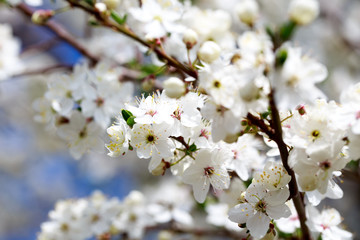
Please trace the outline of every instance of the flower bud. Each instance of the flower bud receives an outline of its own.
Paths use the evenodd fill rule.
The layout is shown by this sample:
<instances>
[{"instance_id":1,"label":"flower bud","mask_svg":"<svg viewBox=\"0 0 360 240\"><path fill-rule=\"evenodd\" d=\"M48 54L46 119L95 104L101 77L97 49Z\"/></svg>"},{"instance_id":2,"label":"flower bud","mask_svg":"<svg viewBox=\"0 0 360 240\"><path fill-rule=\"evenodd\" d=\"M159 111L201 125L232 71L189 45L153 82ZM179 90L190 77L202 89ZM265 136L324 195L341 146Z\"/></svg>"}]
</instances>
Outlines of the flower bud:
<instances>
[{"instance_id":1,"label":"flower bud","mask_svg":"<svg viewBox=\"0 0 360 240\"><path fill-rule=\"evenodd\" d=\"M41 25L45 24L50 18L54 16L55 12L52 10L38 10L33 13L31 18L32 22L36 24Z\"/></svg>"},{"instance_id":2,"label":"flower bud","mask_svg":"<svg viewBox=\"0 0 360 240\"><path fill-rule=\"evenodd\" d=\"M306 25L312 22L319 14L319 4L317 0L294 0L290 3L289 10L289 15L291 20L300 25Z\"/></svg>"},{"instance_id":3,"label":"flower bud","mask_svg":"<svg viewBox=\"0 0 360 240\"><path fill-rule=\"evenodd\" d=\"M172 78L167 79L163 84L166 95L171 98L178 98L182 96L183 96L186 91L186 87L184 82L180 79L175 77L170 77Z\"/></svg>"},{"instance_id":4,"label":"flower bud","mask_svg":"<svg viewBox=\"0 0 360 240\"><path fill-rule=\"evenodd\" d=\"M170 167L169 163L164 161L165 160L162 160L159 165L155 168L151 170L151 174L155 176L160 176L165 174L166 169Z\"/></svg>"},{"instance_id":5,"label":"flower bud","mask_svg":"<svg viewBox=\"0 0 360 240\"><path fill-rule=\"evenodd\" d=\"M221 50L218 44L212 41L208 41L204 42L198 51L198 56L200 59L201 60L207 63L210 63L219 58Z\"/></svg>"},{"instance_id":6,"label":"flower bud","mask_svg":"<svg viewBox=\"0 0 360 240\"><path fill-rule=\"evenodd\" d=\"M152 74L148 76L142 81L141 86L142 90L146 92L151 92L153 89L155 85L155 76Z\"/></svg>"},{"instance_id":7,"label":"flower bud","mask_svg":"<svg viewBox=\"0 0 360 240\"><path fill-rule=\"evenodd\" d=\"M235 6L235 11L240 20L241 21L246 24L250 26L253 26L255 22L258 17L259 13L259 8L258 3L254 0L243 0Z\"/></svg>"},{"instance_id":8,"label":"flower bud","mask_svg":"<svg viewBox=\"0 0 360 240\"><path fill-rule=\"evenodd\" d=\"M116 9L120 3L120 0L103 0L103 2L107 7L107 8L111 10L112 9Z\"/></svg>"},{"instance_id":9,"label":"flower bud","mask_svg":"<svg viewBox=\"0 0 360 240\"><path fill-rule=\"evenodd\" d=\"M305 106L303 105L299 105L297 108L298 113L301 115L307 114L306 113Z\"/></svg>"},{"instance_id":10,"label":"flower bud","mask_svg":"<svg viewBox=\"0 0 360 240\"><path fill-rule=\"evenodd\" d=\"M107 6L106 4L102 2L99 2L95 4L95 8L98 12L103 13L107 11Z\"/></svg>"},{"instance_id":11,"label":"flower bud","mask_svg":"<svg viewBox=\"0 0 360 240\"><path fill-rule=\"evenodd\" d=\"M274 224L270 223L269 229L266 235L262 238L260 239L263 240L276 240L278 239L278 235L274 227Z\"/></svg>"},{"instance_id":12,"label":"flower bud","mask_svg":"<svg viewBox=\"0 0 360 240\"><path fill-rule=\"evenodd\" d=\"M198 39L198 35L195 31L191 29L186 29L188 30L185 30L183 37L183 41L186 45L187 49L190 49L197 43Z\"/></svg>"},{"instance_id":13,"label":"flower bud","mask_svg":"<svg viewBox=\"0 0 360 240\"><path fill-rule=\"evenodd\" d=\"M174 239L174 237L172 233L172 232L165 230L161 231L160 231L158 235L158 240L170 240Z\"/></svg>"}]
</instances>

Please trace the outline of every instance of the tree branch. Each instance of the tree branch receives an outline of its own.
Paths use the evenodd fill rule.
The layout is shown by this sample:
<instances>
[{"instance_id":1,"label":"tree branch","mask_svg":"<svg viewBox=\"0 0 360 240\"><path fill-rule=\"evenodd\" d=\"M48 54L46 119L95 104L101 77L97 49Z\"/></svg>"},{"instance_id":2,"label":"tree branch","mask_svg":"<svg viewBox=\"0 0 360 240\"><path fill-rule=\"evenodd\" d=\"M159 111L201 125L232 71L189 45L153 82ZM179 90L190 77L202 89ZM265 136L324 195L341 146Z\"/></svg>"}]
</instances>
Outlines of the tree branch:
<instances>
[{"instance_id":1,"label":"tree branch","mask_svg":"<svg viewBox=\"0 0 360 240\"><path fill-rule=\"evenodd\" d=\"M43 26L44 26L58 36L58 38L68 43L76 49L83 55L89 59L90 59L92 64L95 65L99 60L99 58L91 53L81 44L61 25L52 20L48 20ZM32 9L23 3L17 5L16 8L31 19L31 17L34 12Z\"/></svg>"},{"instance_id":2,"label":"tree branch","mask_svg":"<svg viewBox=\"0 0 360 240\"><path fill-rule=\"evenodd\" d=\"M168 65L172 66L193 77L197 79L198 76L197 71L190 67L183 64L176 59L166 54L162 49L157 47L157 46L142 39L138 36L125 25L120 25L112 21L107 17L105 17L94 9L93 7L89 6L85 6L78 1L74 0L65 0L70 4L75 7L80 8L87 12L95 17L102 26L107 27L123 34L129 37L139 43L154 51L160 60L166 61Z\"/></svg>"},{"instance_id":3,"label":"tree branch","mask_svg":"<svg viewBox=\"0 0 360 240\"><path fill-rule=\"evenodd\" d=\"M289 183L290 194L290 198L292 198L299 217L302 233L302 239L306 240L311 239L310 232L305 222L306 222L305 206L301 195L298 190L297 184L294 171L289 167L288 162L289 153L287 147L287 146L283 140L282 133L282 129L280 116L275 101L274 96L274 92L273 88L269 95L269 100L271 111L271 115L273 124L274 132L273 139L277 144L279 149L282 162L284 167L288 173L291 177L291 181Z\"/></svg>"}]
</instances>

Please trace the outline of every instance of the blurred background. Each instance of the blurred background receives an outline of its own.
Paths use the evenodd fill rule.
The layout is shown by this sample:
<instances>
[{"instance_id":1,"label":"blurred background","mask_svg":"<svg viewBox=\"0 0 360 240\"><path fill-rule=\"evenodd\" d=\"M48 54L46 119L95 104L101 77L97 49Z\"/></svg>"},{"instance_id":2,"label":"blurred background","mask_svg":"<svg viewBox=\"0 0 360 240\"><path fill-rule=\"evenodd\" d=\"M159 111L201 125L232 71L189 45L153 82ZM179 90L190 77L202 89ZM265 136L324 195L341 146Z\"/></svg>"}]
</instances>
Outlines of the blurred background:
<instances>
[{"instance_id":1,"label":"blurred background","mask_svg":"<svg viewBox=\"0 0 360 240\"><path fill-rule=\"evenodd\" d=\"M46 78L37 74L14 77L0 82L0 240L26 240L35 239L41 223L47 220L47 215L58 199L86 197L97 188L109 196L116 196L121 199L133 189L139 189L144 181L157 181L147 173L147 164L130 155L127 162L108 157L103 153L87 155L78 161L71 158L65 144L53 134L46 131L44 126L33 121L34 112L30 103L46 91ZM311 25L299 29L294 36L295 45L299 45L309 54L327 66L329 71L328 79L320 85L329 98L337 100L342 89L352 83L359 82L360 76L360 0L321 0L321 16ZM54 35L43 27L32 24L30 20L15 9L10 9L0 6L0 23L9 23L13 28L13 33L21 42L21 58L25 66L24 72L40 69L44 64L56 64L75 65L83 56L68 44L54 39ZM360 174L347 174L337 180L344 192L344 198L340 200L325 200L322 207L330 206L337 208L344 218L344 223L350 231L356 232L355 239L360 239ZM93 32L87 25L87 17L80 11L73 10L56 16L56 21L61 22L76 38L85 39ZM283 22L286 18L287 0L258 0L265 14L263 20L275 24ZM217 1L213 0L197 1L205 8L229 8L234 0ZM43 8L57 8L55 3L45 2ZM121 47L126 48L125 44Z\"/></svg>"}]
</instances>

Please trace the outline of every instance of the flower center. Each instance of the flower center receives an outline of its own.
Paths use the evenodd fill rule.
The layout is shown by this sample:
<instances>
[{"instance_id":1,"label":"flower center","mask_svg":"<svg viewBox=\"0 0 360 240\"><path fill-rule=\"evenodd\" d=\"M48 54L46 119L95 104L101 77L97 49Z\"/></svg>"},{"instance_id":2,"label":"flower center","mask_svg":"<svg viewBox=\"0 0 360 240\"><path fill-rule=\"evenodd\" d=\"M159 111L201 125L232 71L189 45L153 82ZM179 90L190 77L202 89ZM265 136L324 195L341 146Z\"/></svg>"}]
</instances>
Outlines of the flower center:
<instances>
[{"instance_id":1,"label":"flower center","mask_svg":"<svg viewBox=\"0 0 360 240\"><path fill-rule=\"evenodd\" d=\"M147 112L145 113L147 114L153 117L153 116L158 112L154 110L150 110Z\"/></svg>"},{"instance_id":2,"label":"flower center","mask_svg":"<svg viewBox=\"0 0 360 240\"><path fill-rule=\"evenodd\" d=\"M221 86L221 84L219 80L215 80L213 83L213 86L216 88L220 88Z\"/></svg>"},{"instance_id":3,"label":"flower center","mask_svg":"<svg viewBox=\"0 0 360 240\"><path fill-rule=\"evenodd\" d=\"M204 168L204 175L209 176L211 176L214 172L214 168L212 167L208 167Z\"/></svg>"},{"instance_id":4,"label":"flower center","mask_svg":"<svg viewBox=\"0 0 360 240\"><path fill-rule=\"evenodd\" d=\"M155 142L155 138L154 135L148 135L147 137L147 141L150 143L154 143Z\"/></svg>"},{"instance_id":5,"label":"flower center","mask_svg":"<svg viewBox=\"0 0 360 240\"><path fill-rule=\"evenodd\" d=\"M255 206L255 210L261 212L265 213L266 211L266 203L262 200L260 200Z\"/></svg>"},{"instance_id":6,"label":"flower center","mask_svg":"<svg viewBox=\"0 0 360 240\"><path fill-rule=\"evenodd\" d=\"M100 97L98 97L95 101L95 102L97 106L98 107L102 106L104 103L104 99Z\"/></svg>"},{"instance_id":7,"label":"flower center","mask_svg":"<svg viewBox=\"0 0 360 240\"><path fill-rule=\"evenodd\" d=\"M84 129L79 132L79 138L85 138L87 135L86 127L84 127Z\"/></svg>"},{"instance_id":8,"label":"flower center","mask_svg":"<svg viewBox=\"0 0 360 240\"><path fill-rule=\"evenodd\" d=\"M326 170L330 168L331 166L331 162L330 162L326 160L326 161L321 162L319 165L320 168L324 170Z\"/></svg>"},{"instance_id":9,"label":"flower center","mask_svg":"<svg viewBox=\"0 0 360 240\"><path fill-rule=\"evenodd\" d=\"M315 131L312 131L311 136L313 137L313 141L315 141L318 137L319 139L320 133L318 130L313 130Z\"/></svg>"}]
</instances>

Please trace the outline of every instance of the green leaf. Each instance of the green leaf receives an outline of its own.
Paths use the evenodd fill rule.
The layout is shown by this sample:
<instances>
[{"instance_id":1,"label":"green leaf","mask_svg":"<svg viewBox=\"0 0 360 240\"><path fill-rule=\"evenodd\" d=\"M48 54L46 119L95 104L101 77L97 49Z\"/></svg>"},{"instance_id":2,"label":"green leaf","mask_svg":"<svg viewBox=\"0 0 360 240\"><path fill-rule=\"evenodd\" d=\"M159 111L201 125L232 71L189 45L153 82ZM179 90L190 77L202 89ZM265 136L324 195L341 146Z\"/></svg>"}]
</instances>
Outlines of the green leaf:
<instances>
[{"instance_id":1,"label":"green leaf","mask_svg":"<svg viewBox=\"0 0 360 240\"><path fill-rule=\"evenodd\" d=\"M85 1L88 5L93 6L95 5L93 4L95 4L93 0L84 0L84 3Z\"/></svg>"},{"instance_id":2,"label":"green leaf","mask_svg":"<svg viewBox=\"0 0 360 240\"><path fill-rule=\"evenodd\" d=\"M125 14L122 18L116 11L112 10L111 11L110 15L112 19L116 22L121 25L125 24L127 19L127 15Z\"/></svg>"},{"instance_id":3,"label":"green leaf","mask_svg":"<svg viewBox=\"0 0 360 240\"><path fill-rule=\"evenodd\" d=\"M134 115L129 111L124 109L122 109L121 112L124 119L126 121L132 116Z\"/></svg>"},{"instance_id":4,"label":"green leaf","mask_svg":"<svg viewBox=\"0 0 360 240\"><path fill-rule=\"evenodd\" d=\"M276 66L282 66L285 62L287 58L287 50L285 49L281 49L277 52L276 57Z\"/></svg>"},{"instance_id":5,"label":"green leaf","mask_svg":"<svg viewBox=\"0 0 360 240\"><path fill-rule=\"evenodd\" d=\"M283 41L285 41L289 40L294 32L294 31L296 27L297 26L295 22L291 21L288 22L286 22L280 29L280 33L279 31L280 37Z\"/></svg>"},{"instance_id":6,"label":"green leaf","mask_svg":"<svg viewBox=\"0 0 360 240\"><path fill-rule=\"evenodd\" d=\"M135 116L131 116L126 120L128 121L126 121L128 125L132 128L135 123Z\"/></svg>"},{"instance_id":7,"label":"green leaf","mask_svg":"<svg viewBox=\"0 0 360 240\"><path fill-rule=\"evenodd\" d=\"M265 30L266 28L266 32L273 41L275 38L275 34L273 30L272 30L270 26L266 26Z\"/></svg>"},{"instance_id":8,"label":"green leaf","mask_svg":"<svg viewBox=\"0 0 360 240\"><path fill-rule=\"evenodd\" d=\"M249 186L252 182L252 178L248 179L247 181L243 181L244 185L245 183L246 188L249 187Z\"/></svg>"},{"instance_id":9,"label":"green leaf","mask_svg":"<svg viewBox=\"0 0 360 240\"><path fill-rule=\"evenodd\" d=\"M197 149L197 147L193 142L192 146L191 144L188 150L191 152L195 152Z\"/></svg>"},{"instance_id":10,"label":"green leaf","mask_svg":"<svg viewBox=\"0 0 360 240\"><path fill-rule=\"evenodd\" d=\"M268 110L267 112L261 113L261 117L262 119L266 119L270 114L270 113Z\"/></svg>"}]
</instances>

